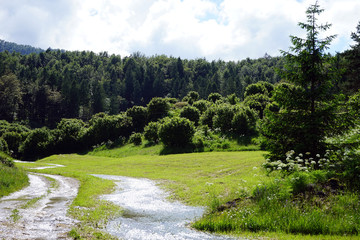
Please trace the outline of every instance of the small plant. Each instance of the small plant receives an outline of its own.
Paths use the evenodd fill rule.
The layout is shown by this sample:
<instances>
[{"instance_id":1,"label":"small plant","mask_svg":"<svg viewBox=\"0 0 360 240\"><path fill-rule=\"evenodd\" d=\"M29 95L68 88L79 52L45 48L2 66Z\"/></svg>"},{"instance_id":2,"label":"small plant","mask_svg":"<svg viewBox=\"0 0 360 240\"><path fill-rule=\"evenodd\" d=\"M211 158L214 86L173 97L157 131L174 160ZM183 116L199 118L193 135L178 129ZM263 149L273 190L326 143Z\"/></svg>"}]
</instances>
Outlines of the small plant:
<instances>
[{"instance_id":1,"label":"small plant","mask_svg":"<svg viewBox=\"0 0 360 240\"><path fill-rule=\"evenodd\" d=\"M11 219L14 223L18 221L19 219L20 221L21 215L20 216L19 211L18 209L14 209L13 208L12 213L10 216Z\"/></svg>"},{"instance_id":2,"label":"small plant","mask_svg":"<svg viewBox=\"0 0 360 240\"><path fill-rule=\"evenodd\" d=\"M133 133L130 137L129 142L134 144L134 145L138 146L142 144L142 134L140 133Z\"/></svg>"}]
</instances>

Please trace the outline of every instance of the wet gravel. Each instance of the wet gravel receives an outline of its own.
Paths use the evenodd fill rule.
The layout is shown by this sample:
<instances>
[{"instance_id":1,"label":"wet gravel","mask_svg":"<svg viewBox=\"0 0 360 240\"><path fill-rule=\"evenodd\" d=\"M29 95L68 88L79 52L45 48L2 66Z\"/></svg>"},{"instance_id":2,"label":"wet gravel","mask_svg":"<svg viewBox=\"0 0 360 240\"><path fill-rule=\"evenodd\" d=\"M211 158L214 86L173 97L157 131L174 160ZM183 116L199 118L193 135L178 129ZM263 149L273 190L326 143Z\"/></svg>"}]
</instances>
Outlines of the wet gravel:
<instances>
[{"instance_id":1,"label":"wet gravel","mask_svg":"<svg viewBox=\"0 0 360 240\"><path fill-rule=\"evenodd\" d=\"M66 213L69 205L76 196L78 191L79 184L77 180L70 178L56 175L40 174L29 174L30 185L22 190L0 199L0 239L68 239L67 234L77 221L68 217Z\"/></svg>"},{"instance_id":2,"label":"wet gravel","mask_svg":"<svg viewBox=\"0 0 360 240\"><path fill-rule=\"evenodd\" d=\"M178 202L171 202L166 199L168 195L156 186L155 182L147 179L139 179L127 177L103 175L93 175L98 177L115 181L117 188L114 193L102 196L102 199L107 200L119 205L124 209L124 213L122 217L113 220L109 222L106 228L107 232L122 239L131 240L194 240L217 239L219 240L232 239L228 237L212 235L194 230L189 227L191 221L193 221L197 218L201 217L204 212L204 208L186 206Z\"/></svg>"}]
</instances>

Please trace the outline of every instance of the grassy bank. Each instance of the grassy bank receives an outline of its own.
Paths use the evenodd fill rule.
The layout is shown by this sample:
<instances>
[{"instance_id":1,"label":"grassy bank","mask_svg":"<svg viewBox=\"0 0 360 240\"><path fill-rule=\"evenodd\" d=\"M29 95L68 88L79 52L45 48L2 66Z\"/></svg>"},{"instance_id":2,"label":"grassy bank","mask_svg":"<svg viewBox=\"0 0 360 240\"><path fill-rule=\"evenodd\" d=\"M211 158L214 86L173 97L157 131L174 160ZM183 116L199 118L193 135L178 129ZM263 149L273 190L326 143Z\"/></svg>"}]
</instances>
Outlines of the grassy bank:
<instances>
[{"instance_id":1,"label":"grassy bank","mask_svg":"<svg viewBox=\"0 0 360 240\"><path fill-rule=\"evenodd\" d=\"M6 196L13 192L17 191L28 185L28 181L29 181L25 171L20 168L12 167L9 166L9 164L0 163L0 198L4 196ZM10 157L5 154L1 152L0 153L0 158L4 159L8 159Z\"/></svg>"}]
</instances>

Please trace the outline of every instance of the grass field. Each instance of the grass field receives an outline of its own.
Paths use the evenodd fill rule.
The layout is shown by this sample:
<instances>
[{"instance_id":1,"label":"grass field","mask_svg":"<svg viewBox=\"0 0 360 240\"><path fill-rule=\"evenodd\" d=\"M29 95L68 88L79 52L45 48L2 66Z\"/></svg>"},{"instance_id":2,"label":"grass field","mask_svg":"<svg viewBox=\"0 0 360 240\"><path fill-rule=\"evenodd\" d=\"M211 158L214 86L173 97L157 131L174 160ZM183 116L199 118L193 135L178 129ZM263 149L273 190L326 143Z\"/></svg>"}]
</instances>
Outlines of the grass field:
<instances>
[{"instance_id":1,"label":"grass field","mask_svg":"<svg viewBox=\"0 0 360 240\"><path fill-rule=\"evenodd\" d=\"M59 174L77 178L81 181L80 191L70 210L72 215L84 223L72 232L73 237L81 236L87 239L91 235L101 239L108 239L108 235L96 230L105 224L107 219L119 213L119 209L108 203L97 199L98 195L111 192L113 188L112 182L89 176L89 174L101 174L118 175L152 179L157 181L160 186L171 193L171 199L178 200L191 205L215 207L228 201L247 195L251 195L255 188L273 182L275 177L268 177L260 165L265 161L263 156L266 152L261 151L227 152L216 152L166 155L160 156L155 153L157 149L155 148L149 152L137 153L143 155L136 155L130 145L121 150L111 150L92 152L98 156L73 154L67 155L56 155L40 160L33 164L22 163L22 167L44 165L48 163L61 164L67 167L42 170L40 171L52 174ZM235 230L231 234L257 239L357 239L357 236L294 235L281 232L273 233L264 231L250 232ZM110 155L117 156L120 152L130 156L120 158L108 157ZM135 148L137 152L142 150Z\"/></svg>"}]
</instances>

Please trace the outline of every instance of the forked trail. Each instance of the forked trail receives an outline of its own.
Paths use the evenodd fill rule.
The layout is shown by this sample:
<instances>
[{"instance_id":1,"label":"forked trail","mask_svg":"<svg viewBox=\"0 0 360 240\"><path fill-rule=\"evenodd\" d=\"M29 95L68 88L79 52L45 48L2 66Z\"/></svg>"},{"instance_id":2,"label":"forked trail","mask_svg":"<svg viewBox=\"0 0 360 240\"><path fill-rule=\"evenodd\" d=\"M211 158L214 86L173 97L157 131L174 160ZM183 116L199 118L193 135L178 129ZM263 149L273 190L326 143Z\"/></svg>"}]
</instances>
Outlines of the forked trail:
<instances>
[{"instance_id":1,"label":"forked trail","mask_svg":"<svg viewBox=\"0 0 360 240\"><path fill-rule=\"evenodd\" d=\"M36 174L29 174L30 185L22 190L0 199L0 239L67 239L67 231L68 233L77 221L68 217L67 214L68 207L76 196L78 191L79 184L77 180L70 178L56 175Z\"/></svg>"}]
</instances>

